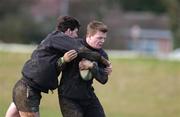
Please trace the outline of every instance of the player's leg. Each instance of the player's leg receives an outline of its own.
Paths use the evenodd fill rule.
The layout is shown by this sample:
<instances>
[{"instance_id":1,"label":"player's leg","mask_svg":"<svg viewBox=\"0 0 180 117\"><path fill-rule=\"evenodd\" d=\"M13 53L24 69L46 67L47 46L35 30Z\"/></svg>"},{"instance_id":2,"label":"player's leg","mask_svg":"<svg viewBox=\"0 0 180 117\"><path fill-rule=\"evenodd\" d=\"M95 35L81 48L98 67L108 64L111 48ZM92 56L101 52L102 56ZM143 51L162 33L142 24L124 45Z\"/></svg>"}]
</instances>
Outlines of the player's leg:
<instances>
[{"instance_id":1,"label":"player's leg","mask_svg":"<svg viewBox=\"0 0 180 117\"><path fill-rule=\"evenodd\" d=\"M41 96L40 92L38 90L34 89L33 88L28 86L23 80L19 80L16 84L13 90L13 102L14 102L16 106L19 111L20 116L23 117L39 117L39 107Z\"/></svg>"},{"instance_id":2,"label":"player's leg","mask_svg":"<svg viewBox=\"0 0 180 117\"><path fill-rule=\"evenodd\" d=\"M96 61L106 66L109 66L109 61L102 56L98 53L94 51L90 50L87 48L85 47L83 47L79 49L78 52L78 56L82 58L84 58L92 61Z\"/></svg>"},{"instance_id":3,"label":"player's leg","mask_svg":"<svg viewBox=\"0 0 180 117\"><path fill-rule=\"evenodd\" d=\"M105 113L101 104L98 99L99 98L94 98L96 99L92 99L87 102L88 103L89 103L86 109L84 117L105 117Z\"/></svg>"},{"instance_id":4,"label":"player's leg","mask_svg":"<svg viewBox=\"0 0 180 117\"><path fill-rule=\"evenodd\" d=\"M20 117L19 113L14 103L12 102L9 107L6 113L5 117Z\"/></svg>"},{"instance_id":5,"label":"player's leg","mask_svg":"<svg viewBox=\"0 0 180 117\"><path fill-rule=\"evenodd\" d=\"M83 115L83 111L81 107L79 106L81 105L79 105L74 101L70 99L59 96L59 101L61 112L63 116L64 117L85 117Z\"/></svg>"},{"instance_id":6,"label":"player's leg","mask_svg":"<svg viewBox=\"0 0 180 117\"><path fill-rule=\"evenodd\" d=\"M20 117L40 117L39 112L25 112L19 111L20 115Z\"/></svg>"}]
</instances>

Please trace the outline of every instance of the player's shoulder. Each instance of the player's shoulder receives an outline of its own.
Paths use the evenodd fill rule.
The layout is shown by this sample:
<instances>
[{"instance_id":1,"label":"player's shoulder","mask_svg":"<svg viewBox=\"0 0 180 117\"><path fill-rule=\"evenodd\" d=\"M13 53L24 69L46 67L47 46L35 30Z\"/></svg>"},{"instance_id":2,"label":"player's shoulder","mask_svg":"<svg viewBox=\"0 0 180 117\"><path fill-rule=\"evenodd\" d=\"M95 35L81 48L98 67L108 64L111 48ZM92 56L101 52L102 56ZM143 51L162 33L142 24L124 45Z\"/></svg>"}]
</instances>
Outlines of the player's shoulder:
<instances>
[{"instance_id":1,"label":"player's shoulder","mask_svg":"<svg viewBox=\"0 0 180 117\"><path fill-rule=\"evenodd\" d=\"M103 49L100 49L99 51L101 55L107 59L109 59L107 52Z\"/></svg>"},{"instance_id":2,"label":"player's shoulder","mask_svg":"<svg viewBox=\"0 0 180 117\"><path fill-rule=\"evenodd\" d=\"M76 38L76 40L82 43L84 42L84 39L82 38Z\"/></svg>"},{"instance_id":3,"label":"player's shoulder","mask_svg":"<svg viewBox=\"0 0 180 117\"><path fill-rule=\"evenodd\" d=\"M40 46L45 45L49 45L53 40L54 42L54 38L59 38L60 36L64 36L62 34L57 31L52 31L51 33L47 34L45 38L41 41L39 45L42 45Z\"/></svg>"}]
</instances>

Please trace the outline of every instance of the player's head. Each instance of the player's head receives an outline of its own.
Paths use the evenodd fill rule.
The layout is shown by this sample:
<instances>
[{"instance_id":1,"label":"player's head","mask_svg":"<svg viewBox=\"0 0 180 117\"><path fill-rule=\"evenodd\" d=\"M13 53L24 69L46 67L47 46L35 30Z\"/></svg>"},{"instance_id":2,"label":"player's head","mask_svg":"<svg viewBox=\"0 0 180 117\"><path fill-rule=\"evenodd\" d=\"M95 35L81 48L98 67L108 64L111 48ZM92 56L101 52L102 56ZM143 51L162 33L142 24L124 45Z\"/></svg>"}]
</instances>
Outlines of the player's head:
<instances>
[{"instance_id":1,"label":"player's head","mask_svg":"<svg viewBox=\"0 0 180 117\"><path fill-rule=\"evenodd\" d=\"M87 43L92 47L96 49L98 49L102 48L103 45L106 39L108 30L107 26L103 23L98 21L93 21L89 23L87 27L87 31L86 38Z\"/></svg>"},{"instance_id":2,"label":"player's head","mask_svg":"<svg viewBox=\"0 0 180 117\"><path fill-rule=\"evenodd\" d=\"M73 38L77 37L78 36L78 32L80 27L80 24L78 20L73 17L69 16L59 16L57 20L57 30L63 32L67 35Z\"/></svg>"}]
</instances>

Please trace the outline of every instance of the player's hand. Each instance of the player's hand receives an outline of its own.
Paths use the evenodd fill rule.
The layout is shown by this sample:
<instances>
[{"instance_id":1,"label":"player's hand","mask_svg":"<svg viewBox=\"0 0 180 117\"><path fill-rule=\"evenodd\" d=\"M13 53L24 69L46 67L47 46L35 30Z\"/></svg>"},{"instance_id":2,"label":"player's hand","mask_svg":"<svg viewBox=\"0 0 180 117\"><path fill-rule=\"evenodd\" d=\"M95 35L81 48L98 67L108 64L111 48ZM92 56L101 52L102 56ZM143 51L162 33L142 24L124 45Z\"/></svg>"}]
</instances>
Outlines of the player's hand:
<instances>
[{"instance_id":1,"label":"player's hand","mask_svg":"<svg viewBox=\"0 0 180 117\"><path fill-rule=\"evenodd\" d=\"M69 62L76 58L77 56L77 52L75 50L71 50L67 52L66 52L63 57L64 62Z\"/></svg>"},{"instance_id":2,"label":"player's hand","mask_svg":"<svg viewBox=\"0 0 180 117\"><path fill-rule=\"evenodd\" d=\"M105 68L105 71L109 76L112 72L112 65L109 61L109 66Z\"/></svg>"},{"instance_id":3,"label":"player's hand","mask_svg":"<svg viewBox=\"0 0 180 117\"><path fill-rule=\"evenodd\" d=\"M79 63L79 69L82 70L87 70L92 68L93 66L93 62L90 61L86 59L82 59Z\"/></svg>"}]
</instances>

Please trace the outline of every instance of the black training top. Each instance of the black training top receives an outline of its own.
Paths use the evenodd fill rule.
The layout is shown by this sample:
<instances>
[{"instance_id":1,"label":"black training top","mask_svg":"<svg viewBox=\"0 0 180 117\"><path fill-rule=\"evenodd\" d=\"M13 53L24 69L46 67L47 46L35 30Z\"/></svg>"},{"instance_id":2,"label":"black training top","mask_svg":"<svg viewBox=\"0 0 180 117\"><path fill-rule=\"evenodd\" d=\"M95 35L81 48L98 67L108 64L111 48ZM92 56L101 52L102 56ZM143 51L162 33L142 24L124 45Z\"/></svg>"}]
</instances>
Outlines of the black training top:
<instances>
[{"instance_id":1,"label":"black training top","mask_svg":"<svg viewBox=\"0 0 180 117\"><path fill-rule=\"evenodd\" d=\"M38 45L38 46L33 52L30 59L25 63L23 68L22 70L23 78L27 83L28 85L37 89L41 91L47 93L49 89L50 90L57 88L58 84L58 80L57 78L60 72L57 68L57 62L58 58L63 56L66 51L73 49L77 50L76 49L82 46L78 41L67 36L63 33L61 32L55 31L51 33Z\"/></svg>"},{"instance_id":2,"label":"black training top","mask_svg":"<svg viewBox=\"0 0 180 117\"><path fill-rule=\"evenodd\" d=\"M63 68L62 75L58 91L59 95L69 98L78 99L87 99L94 98L96 97L94 92L94 88L92 87L93 79L86 81L81 78L79 70L79 62L81 59L82 58L77 58L72 61L68 63L65 63L65 67ZM108 76L104 71L105 66L98 62L98 65L95 65L91 70L91 74L92 72L93 78L94 78L101 83L104 84L107 82L108 78ZM81 43L91 50L96 52L100 53L100 55L107 59L108 59L108 57L106 53L103 49L99 49L99 50L91 48L85 41L81 41Z\"/></svg>"}]
</instances>

